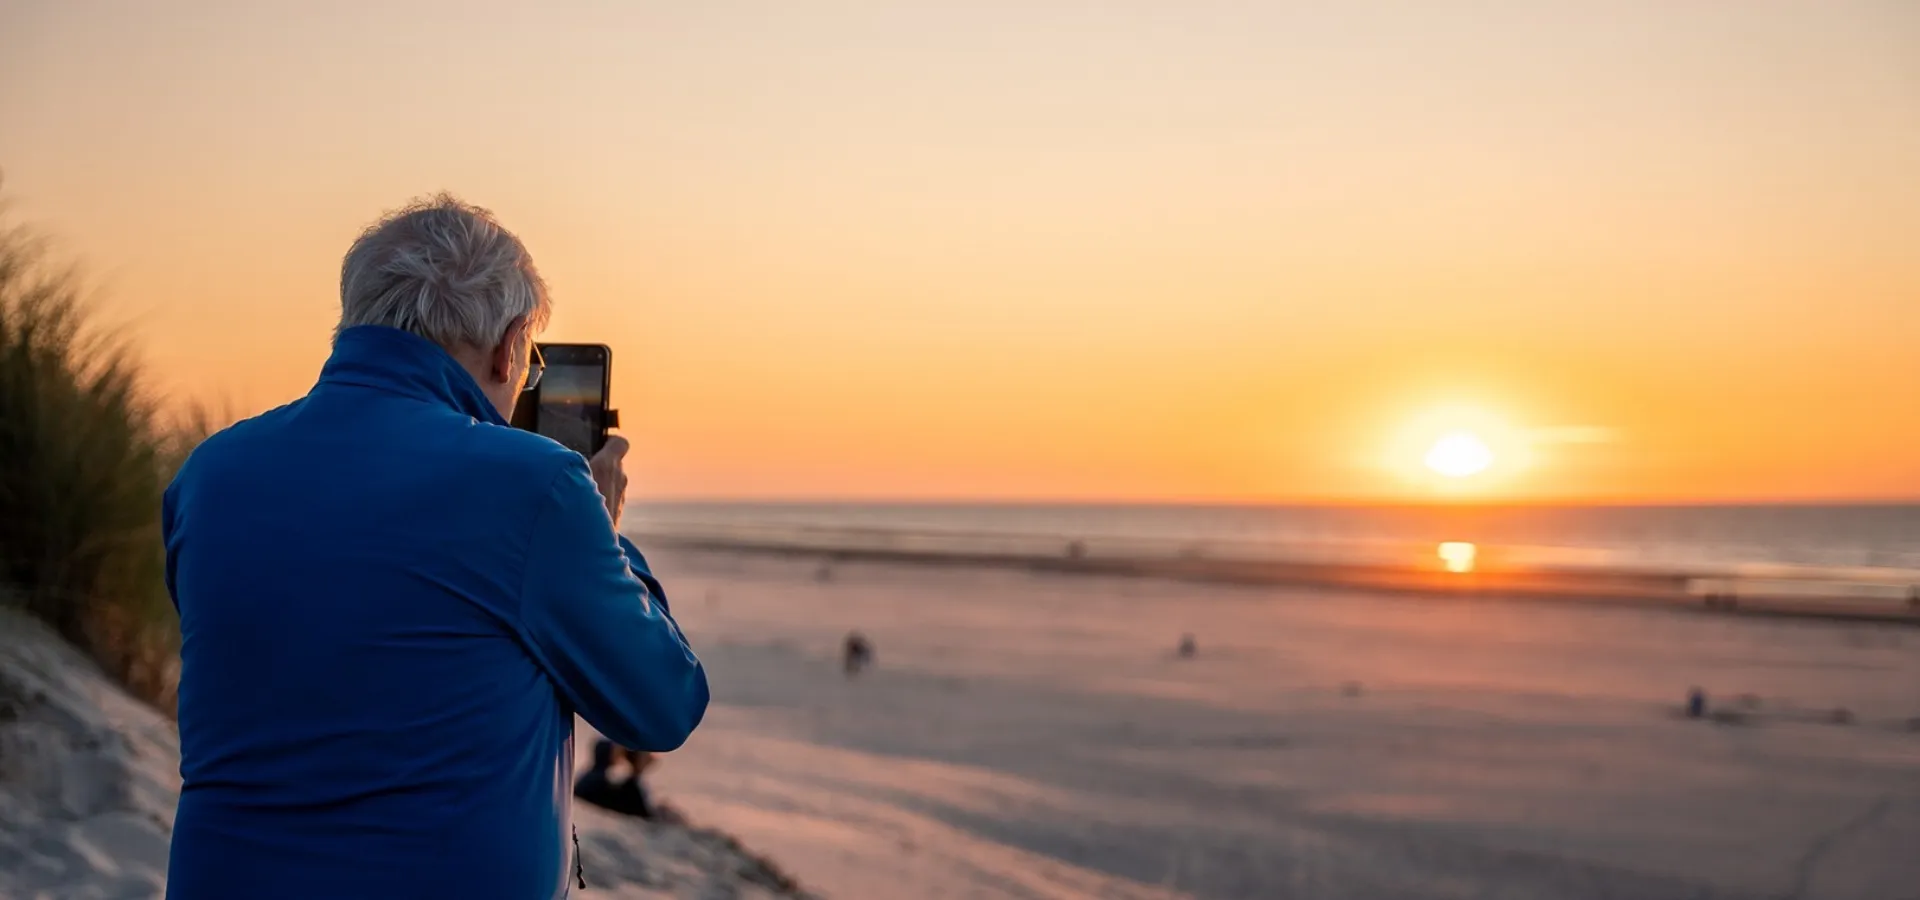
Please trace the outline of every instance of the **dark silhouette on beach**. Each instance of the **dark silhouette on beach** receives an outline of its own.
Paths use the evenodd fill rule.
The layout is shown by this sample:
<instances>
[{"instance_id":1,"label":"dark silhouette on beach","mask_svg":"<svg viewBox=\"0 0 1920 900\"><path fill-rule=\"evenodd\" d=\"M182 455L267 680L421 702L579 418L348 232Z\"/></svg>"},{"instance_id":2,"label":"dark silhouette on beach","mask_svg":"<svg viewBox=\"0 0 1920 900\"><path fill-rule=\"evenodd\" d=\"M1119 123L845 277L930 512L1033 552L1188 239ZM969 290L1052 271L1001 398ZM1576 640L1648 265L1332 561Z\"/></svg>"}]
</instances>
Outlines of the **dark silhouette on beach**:
<instances>
[{"instance_id":1,"label":"dark silhouette on beach","mask_svg":"<svg viewBox=\"0 0 1920 900\"><path fill-rule=\"evenodd\" d=\"M846 675L851 678L874 663L874 648L865 635L858 631L848 633L843 646L843 668Z\"/></svg>"},{"instance_id":2,"label":"dark silhouette on beach","mask_svg":"<svg viewBox=\"0 0 1920 900\"><path fill-rule=\"evenodd\" d=\"M653 802L644 782L644 775L656 762L655 754L647 751L634 751L619 747L609 740L601 739L595 744L593 765L575 784L574 797L612 812L650 820L679 821L680 817L671 807ZM612 770L614 765L624 760L629 772L625 779L615 780Z\"/></svg>"}]
</instances>

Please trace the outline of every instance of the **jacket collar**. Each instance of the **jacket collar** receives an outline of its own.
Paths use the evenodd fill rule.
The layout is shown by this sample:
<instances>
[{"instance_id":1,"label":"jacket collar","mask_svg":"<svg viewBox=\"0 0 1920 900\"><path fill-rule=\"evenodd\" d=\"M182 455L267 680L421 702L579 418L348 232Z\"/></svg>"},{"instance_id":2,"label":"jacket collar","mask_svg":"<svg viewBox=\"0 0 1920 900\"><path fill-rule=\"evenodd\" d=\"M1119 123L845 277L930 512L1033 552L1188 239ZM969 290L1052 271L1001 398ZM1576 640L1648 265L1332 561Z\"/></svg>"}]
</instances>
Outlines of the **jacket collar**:
<instances>
[{"instance_id":1,"label":"jacket collar","mask_svg":"<svg viewBox=\"0 0 1920 900\"><path fill-rule=\"evenodd\" d=\"M441 347L422 337L391 327L367 325L345 328L336 336L333 352L323 368L318 383L356 385L441 404L485 422L498 425L507 424L470 374Z\"/></svg>"}]
</instances>

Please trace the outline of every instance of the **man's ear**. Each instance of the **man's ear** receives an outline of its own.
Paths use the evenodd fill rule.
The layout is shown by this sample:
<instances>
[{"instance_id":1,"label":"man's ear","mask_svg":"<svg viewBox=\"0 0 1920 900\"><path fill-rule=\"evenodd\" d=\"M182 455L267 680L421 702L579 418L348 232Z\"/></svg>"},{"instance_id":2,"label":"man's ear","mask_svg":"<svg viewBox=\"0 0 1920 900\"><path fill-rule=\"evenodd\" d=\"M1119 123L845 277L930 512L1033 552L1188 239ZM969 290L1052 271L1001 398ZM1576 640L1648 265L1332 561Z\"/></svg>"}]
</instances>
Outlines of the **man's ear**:
<instances>
[{"instance_id":1,"label":"man's ear","mask_svg":"<svg viewBox=\"0 0 1920 900\"><path fill-rule=\"evenodd\" d=\"M489 364L489 375L496 383L509 384L515 376L515 357L526 338L527 321L525 315L514 319L510 322L498 344L491 350Z\"/></svg>"}]
</instances>

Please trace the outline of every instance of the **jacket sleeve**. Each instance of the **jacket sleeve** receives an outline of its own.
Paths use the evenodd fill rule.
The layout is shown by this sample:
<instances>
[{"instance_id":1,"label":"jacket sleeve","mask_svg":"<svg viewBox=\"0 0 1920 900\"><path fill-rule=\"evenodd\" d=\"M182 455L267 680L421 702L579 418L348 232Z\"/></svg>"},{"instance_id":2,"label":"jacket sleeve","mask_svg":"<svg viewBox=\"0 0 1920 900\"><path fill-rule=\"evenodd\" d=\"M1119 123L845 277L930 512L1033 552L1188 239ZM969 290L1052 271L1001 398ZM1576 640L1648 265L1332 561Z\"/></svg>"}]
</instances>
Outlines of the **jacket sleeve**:
<instances>
[{"instance_id":1,"label":"jacket sleeve","mask_svg":"<svg viewBox=\"0 0 1920 900\"><path fill-rule=\"evenodd\" d=\"M177 479L170 483L163 493L160 518L162 542L164 550L164 585L178 615L179 609L177 589L178 544L175 537L179 484Z\"/></svg>"},{"instance_id":2,"label":"jacket sleeve","mask_svg":"<svg viewBox=\"0 0 1920 900\"><path fill-rule=\"evenodd\" d=\"M556 478L535 524L521 596L520 623L527 641L567 700L597 730L620 745L637 750L668 751L679 747L702 719L710 696L704 671L671 615L661 588L636 547L615 533L602 500L583 460L575 460Z\"/></svg>"}]
</instances>

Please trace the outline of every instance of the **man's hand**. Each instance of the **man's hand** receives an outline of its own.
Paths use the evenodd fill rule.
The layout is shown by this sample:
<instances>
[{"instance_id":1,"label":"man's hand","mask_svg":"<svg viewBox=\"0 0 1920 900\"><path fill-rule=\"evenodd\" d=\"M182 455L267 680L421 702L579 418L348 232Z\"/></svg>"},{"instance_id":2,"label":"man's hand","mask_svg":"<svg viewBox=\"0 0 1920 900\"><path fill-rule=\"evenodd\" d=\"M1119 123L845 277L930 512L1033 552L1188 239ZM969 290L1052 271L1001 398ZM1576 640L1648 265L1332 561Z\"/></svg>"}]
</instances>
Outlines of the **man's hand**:
<instances>
[{"instance_id":1,"label":"man's hand","mask_svg":"<svg viewBox=\"0 0 1920 900\"><path fill-rule=\"evenodd\" d=\"M615 435L609 435L605 444L589 461L591 474L605 501L609 513L616 530L625 504L625 494L628 482L624 469L623 460L629 449L629 443L625 438Z\"/></svg>"}]
</instances>

